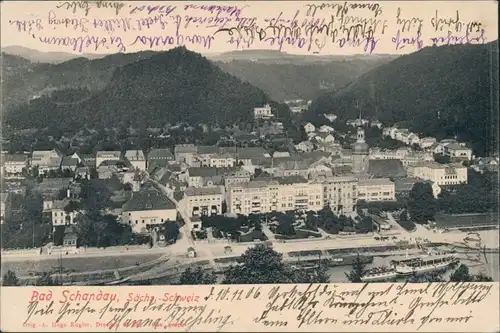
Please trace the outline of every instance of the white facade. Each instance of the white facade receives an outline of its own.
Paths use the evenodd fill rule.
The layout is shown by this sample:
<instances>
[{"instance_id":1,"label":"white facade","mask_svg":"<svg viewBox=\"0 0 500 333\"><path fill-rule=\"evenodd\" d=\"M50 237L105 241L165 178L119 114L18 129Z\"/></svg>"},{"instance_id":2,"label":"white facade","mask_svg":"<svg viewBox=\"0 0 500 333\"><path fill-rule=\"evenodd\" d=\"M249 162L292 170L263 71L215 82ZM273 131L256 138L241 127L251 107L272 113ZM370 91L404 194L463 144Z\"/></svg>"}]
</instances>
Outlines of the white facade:
<instances>
[{"instance_id":1,"label":"white facade","mask_svg":"<svg viewBox=\"0 0 500 333\"><path fill-rule=\"evenodd\" d=\"M388 179L368 179L366 180L358 180L358 199L368 201L395 201L395 184Z\"/></svg>"},{"instance_id":2,"label":"white facade","mask_svg":"<svg viewBox=\"0 0 500 333\"><path fill-rule=\"evenodd\" d=\"M322 184L324 193L324 206L328 205L335 214L347 214L354 211L358 196L358 180L353 177L326 177L324 178L320 178L316 181Z\"/></svg>"},{"instance_id":3,"label":"white facade","mask_svg":"<svg viewBox=\"0 0 500 333\"><path fill-rule=\"evenodd\" d=\"M127 211L123 211L123 217L122 222L127 223L131 226L132 230L137 233L142 233L146 231L146 225L153 226L161 225L168 221L176 221L177 215L177 210L175 209L149 210Z\"/></svg>"},{"instance_id":4,"label":"white facade","mask_svg":"<svg viewBox=\"0 0 500 333\"><path fill-rule=\"evenodd\" d=\"M444 155L448 156L453 159L472 160L472 149L466 147L456 143L451 143L444 146Z\"/></svg>"},{"instance_id":5,"label":"white facade","mask_svg":"<svg viewBox=\"0 0 500 333\"><path fill-rule=\"evenodd\" d=\"M226 153L224 154L219 154L213 155L209 157L209 165L210 167L221 168L234 167L236 164L236 159L232 154Z\"/></svg>"},{"instance_id":6,"label":"white facade","mask_svg":"<svg viewBox=\"0 0 500 333\"><path fill-rule=\"evenodd\" d=\"M274 211L281 212L297 210L307 211L311 210L316 211L322 209L324 204L322 184L304 182L296 183L281 183L275 180L265 180L263 181L255 181L229 186L228 190L227 199L228 211L234 213L246 215L253 213L273 212Z\"/></svg>"},{"instance_id":7,"label":"white facade","mask_svg":"<svg viewBox=\"0 0 500 333\"><path fill-rule=\"evenodd\" d=\"M48 151L33 151L32 155L31 164L33 166L37 166L40 173L44 173L53 170L59 170L62 160L62 155L55 149Z\"/></svg>"},{"instance_id":8,"label":"white facade","mask_svg":"<svg viewBox=\"0 0 500 333\"><path fill-rule=\"evenodd\" d=\"M28 158L26 155L16 154L10 155L10 154L4 156L4 173L7 175L18 175L22 174L23 169L27 170L28 166Z\"/></svg>"},{"instance_id":9,"label":"white facade","mask_svg":"<svg viewBox=\"0 0 500 333\"><path fill-rule=\"evenodd\" d=\"M124 155L125 158L130 162L134 169L141 170L146 170L146 161L145 156L142 150L127 150Z\"/></svg>"},{"instance_id":10,"label":"white facade","mask_svg":"<svg viewBox=\"0 0 500 333\"><path fill-rule=\"evenodd\" d=\"M316 132L315 131L315 126L311 123L306 123L308 124L304 125L304 129L306 133Z\"/></svg>"},{"instance_id":11,"label":"white facade","mask_svg":"<svg viewBox=\"0 0 500 333\"><path fill-rule=\"evenodd\" d=\"M255 119L268 119L273 117L271 106L268 104L266 104L266 105L262 107L258 107L254 108L254 115Z\"/></svg>"},{"instance_id":12,"label":"white facade","mask_svg":"<svg viewBox=\"0 0 500 333\"><path fill-rule=\"evenodd\" d=\"M408 177L416 177L422 179L429 180L440 186L445 185L455 185L467 183L468 179L467 168L460 164L455 164L445 165L434 162L424 162L413 165L409 165L407 169Z\"/></svg>"},{"instance_id":13,"label":"white facade","mask_svg":"<svg viewBox=\"0 0 500 333\"><path fill-rule=\"evenodd\" d=\"M436 138L430 137L425 137L420 139L419 146L424 149L431 147L432 145L436 143Z\"/></svg>"},{"instance_id":14,"label":"white facade","mask_svg":"<svg viewBox=\"0 0 500 333\"><path fill-rule=\"evenodd\" d=\"M201 216L218 215L222 214L222 203L224 200L224 192L221 187L212 187L208 188L186 188L185 195L182 201L182 206L190 217Z\"/></svg>"},{"instance_id":15,"label":"white facade","mask_svg":"<svg viewBox=\"0 0 500 333\"><path fill-rule=\"evenodd\" d=\"M98 168L102 162L106 161L107 160L120 160L121 154L119 151L98 151L96 154L96 168Z\"/></svg>"}]
</instances>

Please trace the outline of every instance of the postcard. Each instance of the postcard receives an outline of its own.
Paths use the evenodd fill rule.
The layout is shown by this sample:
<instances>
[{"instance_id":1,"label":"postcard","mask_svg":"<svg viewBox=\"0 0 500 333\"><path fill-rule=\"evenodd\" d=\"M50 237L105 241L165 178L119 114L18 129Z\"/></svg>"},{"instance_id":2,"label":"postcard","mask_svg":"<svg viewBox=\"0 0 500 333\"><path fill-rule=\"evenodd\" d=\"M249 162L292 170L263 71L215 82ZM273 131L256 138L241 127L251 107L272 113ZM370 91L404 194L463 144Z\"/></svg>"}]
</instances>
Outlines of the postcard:
<instances>
[{"instance_id":1,"label":"postcard","mask_svg":"<svg viewBox=\"0 0 500 333\"><path fill-rule=\"evenodd\" d=\"M499 295L498 174L498 3L493 1L231 1L81 1L5 1L1 3L1 187L1 273L0 320L2 332L133 332L137 331L272 332L498 332Z\"/></svg>"}]
</instances>

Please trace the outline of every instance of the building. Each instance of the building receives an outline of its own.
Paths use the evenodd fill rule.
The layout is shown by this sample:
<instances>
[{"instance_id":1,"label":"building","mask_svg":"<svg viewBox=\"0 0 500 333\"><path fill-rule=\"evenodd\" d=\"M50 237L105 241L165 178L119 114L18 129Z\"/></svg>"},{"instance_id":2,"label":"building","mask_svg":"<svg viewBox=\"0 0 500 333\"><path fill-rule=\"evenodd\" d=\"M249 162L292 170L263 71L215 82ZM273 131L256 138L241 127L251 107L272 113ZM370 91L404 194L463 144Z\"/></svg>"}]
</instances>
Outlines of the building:
<instances>
[{"instance_id":1,"label":"building","mask_svg":"<svg viewBox=\"0 0 500 333\"><path fill-rule=\"evenodd\" d=\"M325 118L329 120L330 122L334 122L337 118L337 116L333 114L324 114Z\"/></svg>"},{"instance_id":2,"label":"building","mask_svg":"<svg viewBox=\"0 0 500 333\"><path fill-rule=\"evenodd\" d=\"M170 164L175 162L175 157L169 149L153 149L148 153L147 158L147 166L150 171L156 167L166 167Z\"/></svg>"},{"instance_id":3,"label":"building","mask_svg":"<svg viewBox=\"0 0 500 333\"><path fill-rule=\"evenodd\" d=\"M224 175L224 185L227 189L229 185L249 182L251 179L252 174L248 171L242 168L237 168L239 169L231 170L227 171Z\"/></svg>"},{"instance_id":4,"label":"building","mask_svg":"<svg viewBox=\"0 0 500 333\"><path fill-rule=\"evenodd\" d=\"M408 177L414 177L425 180L429 180L440 186L466 184L468 181L467 167L460 164L440 164L436 162L423 162L412 165L407 166Z\"/></svg>"},{"instance_id":5,"label":"building","mask_svg":"<svg viewBox=\"0 0 500 333\"><path fill-rule=\"evenodd\" d=\"M257 119L268 119L273 117L271 105L267 104L262 107L257 107L253 109L254 111L254 118Z\"/></svg>"},{"instance_id":6,"label":"building","mask_svg":"<svg viewBox=\"0 0 500 333\"><path fill-rule=\"evenodd\" d=\"M436 143L436 138L432 137L425 137L420 139L419 146L423 149L429 148L430 147L434 144Z\"/></svg>"},{"instance_id":7,"label":"building","mask_svg":"<svg viewBox=\"0 0 500 333\"><path fill-rule=\"evenodd\" d=\"M372 122L371 120L370 126L372 127L376 127L380 129L381 129L383 125L382 122L381 122L377 120L373 120Z\"/></svg>"},{"instance_id":8,"label":"building","mask_svg":"<svg viewBox=\"0 0 500 333\"><path fill-rule=\"evenodd\" d=\"M145 171L146 169L146 159L144 154L142 150L126 150L124 154L124 158L128 160L133 168L137 170L140 170Z\"/></svg>"},{"instance_id":9,"label":"building","mask_svg":"<svg viewBox=\"0 0 500 333\"><path fill-rule=\"evenodd\" d=\"M246 215L253 213L262 213L276 211L280 212L300 210L301 211L317 211L323 208L324 203L323 194L323 188L322 184L316 183L309 183L305 178L297 176L274 178L263 180L256 180L244 183L230 185L228 189L227 198L228 212Z\"/></svg>"},{"instance_id":10,"label":"building","mask_svg":"<svg viewBox=\"0 0 500 333\"><path fill-rule=\"evenodd\" d=\"M79 163L77 158L68 157L64 157L62 160L61 165L61 170L63 171L68 170L72 172L74 172L77 168Z\"/></svg>"},{"instance_id":11,"label":"building","mask_svg":"<svg viewBox=\"0 0 500 333\"><path fill-rule=\"evenodd\" d=\"M357 139L353 146L352 151L352 171L355 173L367 173L369 168L369 147L365 140L365 133L363 127L358 127L357 134Z\"/></svg>"},{"instance_id":12,"label":"building","mask_svg":"<svg viewBox=\"0 0 500 333\"><path fill-rule=\"evenodd\" d=\"M197 188L206 187L219 186L223 184L223 178L225 171L225 169L210 167L194 167L190 168L186 171L185 178L189 187L193 187Z\"/></svg>"},{"instance_id":13,"label":"building","mask_svg":"<svg viewBox=\"0 0 500 333\"><path fill-rule=\"evenodd\" d=\"M175 159L178 163L185 163L189 165L193 165L193 159L195 154L197 154L198 150L198 149L195 145L191 144L179 144L181 145L176 145L174 149Z\"/></svg>"},{"instance_id":14,"label":"building","mask_svg":"<svg viewBox=\"0 0 500 333\"><path fill-rule=\"evenodd\" d=\"M407 173L401 161L397 159L386 159L382 160L369 160L369 167L368 172L372 177L377 178L399 178L406 177Z\"/></svg>"},{"instance_id":15,"label":"building","mask_svg":"<svg viewBox=\"0 0 500 333\"><path fill-rule=\"evenodd\" d=\"M314 150L314 145L312 142L308 141L303 141L295 145L295 149L300 152L310 152Z\"/></svg>"},{"instance_id":16,"label":"building","mask_svg":"<svg viewBox=\"0 0 500 333\"><path fill-rule=\"evenodd\" d=\"M77 233L74 229L73 226L68 226L65 230L63 240L63 246L67 248L76 248L77 246L78 237Z\"/></svg>"},{"instance_id":17,"label":"building","mask_svg":"<svg viewBox=\"0 0 500 333\"><path fill-rule=\"evenodd\" d=\"M122 223L129 224L134 232L141 233L145 233L156 227L161 225L168 221L176 221L177 217L177 210L175 204L164 194L160 190L155 188L152 186L145 186L138 192L134 192L132 196L122 207Z\"/></svg>"},{"instance_id":18,"label":"building","mask_svg":"<svg viewBox=\"0 0 500 333\"><path fill-rule=\"evenodd\" d=\"M121 159L121 152L119 151L97 151L96 156L95 167L98 168L101 164L103 162L107 160L112 161L117 161Z\"/></svg>"},{"instance_id":19,"label":"building","mask_svg":"<svg viewBox=\"0 0 500 333\"><path fill-rule=\"evenodd\" d=\"M319 132L326 133L332 133L334 132L334 128L331 127L327 125L322 125L318 130Z\"/></svg>"},{"instance_id":20,"label":"building","mask_svg":"<svg viewBox=\"0 0 500 333\"><path fill-rule=\"evenodd\" d=\"M221 168L225 168L232 167L236 166L237 160L236 155L231 153L227 152L225 153L217 154L210 156L209 161L209 165L210 167Z\"/></svg>"},{"instance_id":21,"label":"building","mask_svg":"<svg viewBox=\"0 0 500 333\"><path fill-rule=\"evenodd\" d=\"M31 167L38 167L38 172L41 174L46 173L50 171L55 171L59 170L63 158L61 154L55 149L47 151L33 151L31 161Z\"/></svg>"},{"instance_id":22,"label":"building","mask_svg":"<svg viewBox=\"0 0 500 333\"><path fill-rule=\"evenodd\" d=\"M310 133L315 132L315 127L312 123L308 123L304 125L304 129L306 133Z\"/></svg>"},{"instance_id":23,"label":"building","mask_svg":"<svg viewBox=\"0 0 500 333\"><path fill-rule=\"evenodd\" d=\"M7 176L19 176L23 174L23 170L26 171L29 164L29 160L27 155L21 154L7 154L3 156L3 160L4 174Z\"/></svg>"},{"instance_id":24,"label":"building","mask_svg":"<svg viewBox=\"0 0 500 333\"><path fill-rule=\"evenodd\" d=\"M395 201L395 183L387 179L364 179L358 181L358 199L368 201Z\"/></svg>"},{"instance_id":25,"label":"building","mask_svg":"<svg viewBox=\"0 0 500 333\"><path fill-rule=\"evenodd\" d=\"M52 219L52 223L54 230L56 226L65 226L72 225L76 223L76 218L82 211L78 200L73 200L66 198L62 200L54 200L51 205Z\"/></svg>"},{"instance_id":26,"label":"building","mask_svg":"<svg viewBox=\"0 0 500 333\"><path fill-rule=\"evenodd\" d=\"M433 194L436 199L441 192L441 190L440 186L433 182L428 180L422 180L418 178L402 178L400 179L396 179L395 182L395 190L396 194L403 197L407 197L412 189L415 183L422 182L429 183L431 186L433 193Z\"/></svg>"},{"instance_id":27,"label":"building","mask_svg":"<svg viewBox=\"0 0 500 333\"><path fill-rule=\"evenodd\" d=\"M443 152L445 156L449 156L451 160L464 160L468 161L472 160L473 156L472 155L472 149L469 148L457 143L451 143L444 146L444 152Z\"/></svg>"},{"instance_id":28,"label":"building","mask_svg":"<svg viewBox=\"0 0 500 333\"><path fill-rule=\"evenodd\" d=\"M183 199L182 200L182 206L190 217L199 216L219 215L222 214L222 204L224 200L224 192L222 187L218 186L219 187L212 187L196 188L190 187L185 190Z\"/></svg>"},{"instance_id":29,"label":"building","mask_svg":"<svg viewBox=\"0 0 500 333\"><path fill-rule=\"evenodd\" d=\"M318 177L313 181L322 184L323 190L324 206L329 206L335 214L346 214L355 211L356 204L358 196L358 180L354 177Z\"/></svg>"}]
</instances>

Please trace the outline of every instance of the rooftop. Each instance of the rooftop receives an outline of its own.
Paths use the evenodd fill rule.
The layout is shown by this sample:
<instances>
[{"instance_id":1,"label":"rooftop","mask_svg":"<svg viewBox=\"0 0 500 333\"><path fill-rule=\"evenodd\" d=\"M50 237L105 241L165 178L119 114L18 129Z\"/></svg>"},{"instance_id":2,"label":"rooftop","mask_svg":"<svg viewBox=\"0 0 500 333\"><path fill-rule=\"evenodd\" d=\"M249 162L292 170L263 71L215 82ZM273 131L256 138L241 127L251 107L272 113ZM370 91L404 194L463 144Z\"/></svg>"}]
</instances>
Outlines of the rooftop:
<instances>
[{"instance_id":1,"label":"rooftop","mask_svg":"<svg viewBox=\"0 0 500 333\"><path fill-rule=\"evenodd\" d=\"M27 155L19 154L7 154L3 156L4 163L5 162L19 162L24 163L28 160L28 156Z\"/></svg>"},{"instance_id":2,"label":"rooftop","mask_svg":"<svg viewBox=\"0 0 500 333\"><path fill-rule=\"evenodd\" d=\"M393 177L397 178L402 177L406 177L407 173L401 161L397 159L385 159L381 160L369 160L369 166L368 173L372 174L375 178L386 178Z\"/></svg>"},{"instance_id":3,"label":"rooftop","mask_svg":"<svg viewBox=\"0 0 500 333\"><path fill-rule=\"evenodd\" d=\"M167 210L176 209L175 205L166 195L162 193L158 190L152 187L148 187L147 189L143 189L140 191L133 194L132 198L123 205L122 208L125 211L135 211L158 210Z\"/></svg>"},{"instance_id":4,"label":"rooftop","mask_svg":"<svg viewBox=\"0 0 500 333\"><path fill-rule=\"evenodd\" d=\"M222 194L222 190L221 188L217 186L218 187L213 187L195 188L191 187L186 189L185 191L185 195L188 196L193 196L214 195L218 195Z\"/></svg>"},{"instance_id":5,"label":"rooftop","mask_svg":"<svg viewBox=\"0 0 500 333\"><path fill-rule=\"evenodd\" d=\"M64 157L62 161L61 166L74 166L78 165L78 160L77 158L65 157Z\"/></svg>"},{"instance_id":6,"label":"rooftop","mask_svg":"<svg viewBox=\"0 0 500 333\"><path fill-rule=\"evenodd\" d=\"M142 150L128 150L126 151L125 152L124 157L128 159L130 161L141 161L146 159Z\"/></svg>"},{"instance_id":7,"label":"rooftop","mask_svg":"<svg viewBox=\"0 0 500 333\"><path fill-rule=\"evenodd\" d=\"M169 149L152 149L148 154L148 159L174 159L174 155L172 153Z\"/></svg>"},{"instance_id":8,"label":"rooftop","mask_svg":"<svg viewBox=\"0 0 500 333\"><path fill-rule=\"evenodd\" d=\"M121 154L121 152L119 151L97 151L96 154L96 158L120 158Z\"/></svg>"},{"instance_id":9,"label":"rooftop","mask_svg":"<svg viewBox=\"0 0 500 333\"><path fill-rule=\"evenodd\" d=\"M366 186L385 185L394 185L394 184L391 180L382 178L377 178L379 179L360 179L358 184L360 185L358 186Z\"/></svg>"},{"instance_id":10,"label":"rooftop","mask_svg":"<svg viewBox=\"0 0 500 333\"><path fill-rule=\"evenodd\" d=\"M282 185L289 185L299 183L307 183L307 179L303 178L305 177L297 176L289 176L285 177L279 177L275 178L281 186Z\"/></svg>"}]
</instances>

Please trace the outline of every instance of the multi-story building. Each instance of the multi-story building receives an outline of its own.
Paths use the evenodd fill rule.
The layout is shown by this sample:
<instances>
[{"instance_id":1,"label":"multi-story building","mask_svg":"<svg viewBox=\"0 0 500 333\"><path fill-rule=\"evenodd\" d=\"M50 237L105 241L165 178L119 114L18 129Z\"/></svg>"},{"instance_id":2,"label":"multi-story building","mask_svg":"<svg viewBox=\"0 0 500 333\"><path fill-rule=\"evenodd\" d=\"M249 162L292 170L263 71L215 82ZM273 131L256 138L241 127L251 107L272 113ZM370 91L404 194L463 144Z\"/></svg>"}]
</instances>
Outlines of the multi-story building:
<instances>
[{"instance_id":1,"label":"multi-story building","mask_svg":"<svg viewBox=\"0 0 500 333\"><path fill-rule=\"evenodd\" d=\"M420 139L419 146L423 149L429 148L430 147L434 144L436 143L436 138L432 137L425 137Z\"/></svg>"},{"instance_id":2,"label":"multi-story building","mask_svg":"<svg viewBox=\"0 0 500 333\"><path fill-rule=\"evenodd\" d=\"M254 118L257 119L268 119L273 117L271 105L267 104L262 107L258 107L254 108Z\"/></svg>"},{"instance_id":3,"label":"multi-story building","mask_svg":"<svg viewBox=\"0 0 500 333\"><path fill-rule=\"evenodd\" d=\"M133 168L137 170L141 170L145 171L146 169L146 159L144 154L142 150L129 150L125 151L124 157L129 161Z\"/></svg>"},{"instance_id":4,"label":"multi-story building","mask_svg":"<svg viewBox=\"0 0 500 333\"><path fill-rule=\"evenodd\" d=\"M237 159L235 154L230 153L228 152L224 152L226 153L215 154L209 157L209 165L210 167L221 168L225 168L232 167L236 166Z\"/></svg>"},{"instance_id":5,"label":"multi-story building","mask_svg":"<svg viewBox=\"0 0 500 333\"><path fill-rule=\"evenodd\" d=\"M252 176L250 172L242 168L238 168L238 169L231 170L225 173L224 176L224 184L226 188L232 184L236 184L248 182L251 180L251 176Z\"/></svg>"},{"instance_id":6,"label":"multi-story building","mask_svg":"<svg viewBox=\"0 0 500 333\"><path fill-rule=\"evenodd\" d=\"M102 163L103 162L108 160L111 161L117 161L121 159L121 152L119 151L97 151L96 156L95 167L98 168Z\"/></svg>"},{"instance_id":7,"label":"multi-story building","mask_svg":"<svg viewBox=\"0 0 500 333\"><path fill-rule=\"evenodd\" d=\"M3 156L4 168L4 172L6 176L18 176L22 174L23 170L27 170L29 163L28 165L29 160L27 155L21 154L7 154Z\"/></svg>"},{"instance_id":8,"label":"multi-story building","mask_svg":"<svg viewBox=\"0 0 500 333\"><path fill-rule=\"evenodd\" d=\"M395 201L395 184L391 180L379 178L380 179L360 179L358 182L358 199L368 201Z\"/></svg>"},{"instance_id":9,"label":"multi-story building","mask_svg":"<svg viewBox=\"0 0 500 333\"><path fill-rule=\"evenodd\" d=\"M395 159L400 160L405 167L410 164L422 161L433 161L434 159L433 154L426 152L417 152L408 147L403 147L393 150L382 150L377 147L370 150L369 156L370 160L393 160Z\"/></svg>"},{"instance_id":10,"label":"multi-story building","mask_svg":"<svg viewBox=\"0 0 500 333\"><path fill-rule=\"evenodd\" d=\"M192 144L179 144L181 145L176 145L174 149L175 159L178 163L185 163L189 165L193 165L193 159L195 154L196 156L198 150L196 146Z\"/></svg>"},{"instance_id":11,"label":"multi-story building","mask_svg":"<svg viewBox=\"0 0 500 333\"><path fill-rule=\"evenodd\" d=\"M147 164L148 170L152 170L155 167L166 167L166 166L175 162L175 158L171 151L168 149L153 149L148 153L147 158Z\"/></svg>"},{"instance_id":12,"label":"multi-story building","mask_svg":"<svg viewBox=\"0 0 500 333\"><path fill-rule=\"evenodd\" d=\"M410 165L407 168L408 177L415 177L426 180L430 180L440 186L466 184L468 180L467 168L461 164L440 164L436 162L422 162Z\"/></svg>"},{"instance_id":13,"label":"multi-story building","mask_svg":"<svg viewBox=\"0 0 500 333\"><path fill-rule=\"evenodd\" d=\"M184 180L187 181L189 187L193 187L197 188L219 186L223 184L223 177L226 169L207 167L194 167L188 169L185 174Z\"/></svg>"},{"instance_id":14,"label":"multi-story building","mask_svg":"<svg viewBox=\"0 0 500 333\"><path fill-rule=\"evenodd\" d=\"M72 225L76 223L76 217L83 211L79 207L79 200L73 200L67 198L62 200L55 200L53 201L50 209L52 213L52 224L54 228L57 226L65 226ZM71 206L73 209L67 209L66 206Z\"/></svg>"},{"instance_id":15,"label":"multi-story building","mask_svg":"<svg viewBox=\"0 0 500 333\"><path fill-rule=\"evenodd\" d=\"M122 206L123 212L122 223L129 224L134 232L143 233L148 231L153 228L163 224L168 221L176 221L177 215L177 210L175 204L165 195L159 190L149 185L147 188L142 189L138 192L134 193L131 199Z\"/></svg>"},{"instance_id":16,"label":"multi-story building","mask_svg":"<svg viewBox=\"0 0 500 333\"><path fill-rule=\"evenodd\" d=\"M341 214L349 213L355 210L355 208L358 196L358 180L354 177L345 176L347 177L317 177L314 182L322 184L323 190L324 206L330 206L330 207L334 213Z\"/></svg>"},{"instance_id":17,"label":"multi-story building","mask_svg":"<svg viewBox=\"0 0 500 333\"><path fill-rule=\"evenodd\" d=\"M246 215L253 213L260 213L276 211L281 212L297 210L306 211L312 210L317 211L323 208L324 204L322 184L316 183L310 183L302 177L294 176L266 180L250 181L251 182L230 185L228 189L227 199L228 211L235 213Z\"/></svg>"},{"instance_id":18,"label":"multi-story building","mask_svg":"<svg viewBox=\"0 0 500 333\"><path fill-rule=\"evenodd\" d=\"M63 157L61 153L55 149L47 151L33 151L31 161L31 165L34 167L38 167L38 171L40 174L49 172L50 170L54 171L59 170Z\"/></svg>"},{"instance_id":19,"label":"multi-story building","mask_svg":"<svg viewBox=\"0 0 500 333\"><path fill-rule=\"evenodd\" d=\"M469 161L472 160L472 149L457 143L451 143L444 146L444 155L448 156L453 160L465 160Z\"/></svg>"},{"instance_id":20,"label":"multi-story building","mask_svg":"<svg viewBox=\"0 0 500 333\"><path fill-rule=\"evenodd\" d=\"M222 214L222 204L224 200L224 192L222 187L218 186L219 187L187 188L184 193L184 197L182 200L182 206L190 217L201 216L219 215Z\"/></svg>"}]
</instances>

